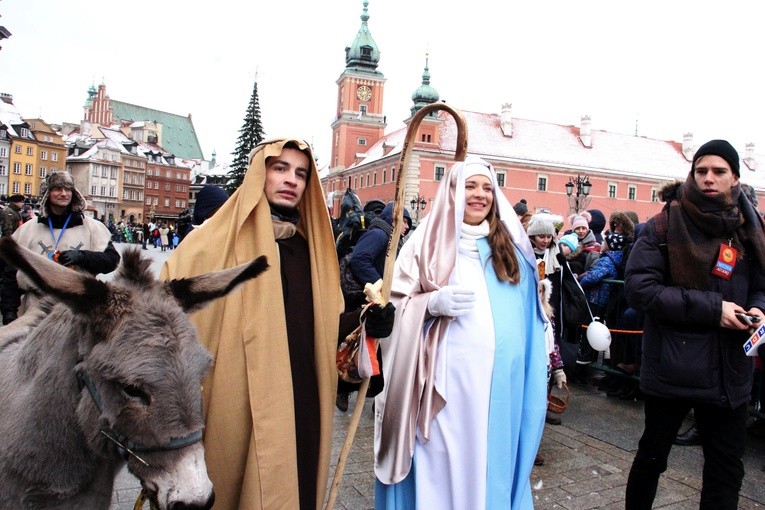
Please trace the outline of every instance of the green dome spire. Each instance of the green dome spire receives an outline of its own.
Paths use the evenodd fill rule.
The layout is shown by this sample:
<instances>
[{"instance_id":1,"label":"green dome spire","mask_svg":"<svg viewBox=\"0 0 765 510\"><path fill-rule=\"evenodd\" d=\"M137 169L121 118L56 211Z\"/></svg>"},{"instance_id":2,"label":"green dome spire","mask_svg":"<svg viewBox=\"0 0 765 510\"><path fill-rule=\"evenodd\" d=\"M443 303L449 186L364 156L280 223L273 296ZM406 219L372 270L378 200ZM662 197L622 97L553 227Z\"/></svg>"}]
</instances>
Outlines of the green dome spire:
<instances>
[{"instance_id":1,"label":"green dome spire","mask_svg":"<svg viewBox=\"0 0 765 510\"><path fill-rule=\"evenodd\" d=\"M346 54L346 69L354 69L354 70L379 74L376 69L380 59L380 52L370 33L367 23L369 19L368 10L368 0L363 0L363 12L360 18L362 22L361 26L353 42L350 46L345 48Z\"/></svg>"},{"instance_id":2,"label":"green dome spire","mask_svg":"<svg viewBox=\"0 0 765 510\"><path fill-rule=\"evenodd\" d=\"M97 95L97 91L94 85L92 83L88 90L88 96L85 102L84 106L87 108L91 108L93 104L93 98Z\"/></svg>"},{"instance_id":3,"label":"green dome spire","mask_svg":"<svg viewBox=\"0 0 765 510\"><path fill-rule=\"evenodd\" d=\"M438 102L440 98L437 90L430 85L429 60L429 55L426 51L426 59L424 71L422 77L422 83L420 87L418 87L412 95L412 100L414 104L410 110L412 115L414 114L425 105Z\"/></svg>"}]
</instances>

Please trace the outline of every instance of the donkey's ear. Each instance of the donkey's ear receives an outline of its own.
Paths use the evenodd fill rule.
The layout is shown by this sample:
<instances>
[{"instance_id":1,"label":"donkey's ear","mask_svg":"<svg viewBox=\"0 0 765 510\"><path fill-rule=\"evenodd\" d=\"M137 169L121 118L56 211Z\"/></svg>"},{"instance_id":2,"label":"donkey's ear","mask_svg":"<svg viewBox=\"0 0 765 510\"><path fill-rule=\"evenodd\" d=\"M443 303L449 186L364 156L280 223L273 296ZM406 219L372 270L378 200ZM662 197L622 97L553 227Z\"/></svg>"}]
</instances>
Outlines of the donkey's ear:
<instances>
[{"instance_id":1,"label":"donkey's ear","mask_svg":"<svg viewBox=\"0 0 765 510\"><path fill-rule=\"evenodd\" d=\"M0 238L0 256L9 264L29 278L33 284L43 292L52 296L78 311L85 312L93 309L105 303L109 295L109 289L108 285L92 276L60 265L19 245L13 238Z\"/></svg>"},{"instance_id":2,"label":"donkey's ear","mask_svg":"<svg viewBox=\"0 0 765 510\"><path fill-rule=\"evenodd\" d=\"M269 267L265 256L261 256L252 261L232 268L201 275L195 277L176 279L165 282L166 291L173 295L183 309L187 312L200 309L210 301L224 296L241 284L260 275Z\"/></svg>"}]
</instances>

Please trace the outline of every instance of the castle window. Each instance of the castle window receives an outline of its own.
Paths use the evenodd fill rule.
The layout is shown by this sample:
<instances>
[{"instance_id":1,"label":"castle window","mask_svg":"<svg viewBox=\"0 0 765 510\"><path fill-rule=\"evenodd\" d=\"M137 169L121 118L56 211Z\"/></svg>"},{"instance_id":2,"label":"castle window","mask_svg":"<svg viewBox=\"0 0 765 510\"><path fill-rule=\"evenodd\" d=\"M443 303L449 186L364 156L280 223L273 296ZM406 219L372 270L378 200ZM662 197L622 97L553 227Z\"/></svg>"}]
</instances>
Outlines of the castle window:
<instances>
[{"instance_id":1,"label":"castle window","mask_svg":"<svg viewBox=\"0 0 765 510\"><path fill-rule=\"evenodd\" d=\"M538 175L537 180L537 191L547 192L548 181L548 177L545 175Z\"/></svg>"}]
</instances>

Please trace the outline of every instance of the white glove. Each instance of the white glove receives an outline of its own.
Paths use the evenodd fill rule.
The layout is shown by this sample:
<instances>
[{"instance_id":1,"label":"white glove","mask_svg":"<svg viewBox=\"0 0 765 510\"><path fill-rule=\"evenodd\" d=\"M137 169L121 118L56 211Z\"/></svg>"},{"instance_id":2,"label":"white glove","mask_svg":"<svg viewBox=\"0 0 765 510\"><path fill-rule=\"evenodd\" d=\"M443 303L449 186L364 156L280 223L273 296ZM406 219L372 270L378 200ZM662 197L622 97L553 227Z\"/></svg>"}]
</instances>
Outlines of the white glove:
<instances>
[{"instance_id":1,"label":"white glove","mask_svg":"<svg viewBox=\"0 0 765 510\"><path fill-rule=\"evenodd\" d=\"M447 285L437 291L432 293L428 302L428 312L434 316L443 316L458 317L466 314L474 307L476 298L473 290L469 288L459 285Z\"/></svg>"},{"instance_id":2,"label":"white glove","mask_svg":"<svg viewBox=\"0 0 765 510\"><path fill-rule=\"evenodd\" d=\"M558 389L562 389L567 382L566 374L563 369L556 369L552 374L555 384Z\"/></svg>"}]
</instances>

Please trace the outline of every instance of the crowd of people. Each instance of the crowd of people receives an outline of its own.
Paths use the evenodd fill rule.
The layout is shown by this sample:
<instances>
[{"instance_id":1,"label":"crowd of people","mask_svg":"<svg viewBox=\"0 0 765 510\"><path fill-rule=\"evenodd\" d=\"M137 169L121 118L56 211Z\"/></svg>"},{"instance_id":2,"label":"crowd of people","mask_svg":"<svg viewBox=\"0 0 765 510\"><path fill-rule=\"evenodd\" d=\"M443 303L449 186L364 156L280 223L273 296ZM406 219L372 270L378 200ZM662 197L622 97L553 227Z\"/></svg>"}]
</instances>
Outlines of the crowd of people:
<instances>
[{"instance_id":1,"label":"crowd of people","mask_svg":"<svg viewBox=\"0 0 765 510\"><path fill-rule=\"evenodd\" d=\"M563 219L521 200L512 206L500 190L493 166L474 155L446 170L428 214L416 225L405 211L389 303L368 304L359 289L381 279L394 222L392 202L365 209L351 197L342 222L330 222L310 145L298 139L276 139L257 145L242 185L230 198L217 187L201 191L189 228L161 224L107 225L84 216L85 201L66 172L51 174L38 219L24 224L15 196L3 213L3 233L61 263L97 274L112 271L120 260L112 242L156 243L163 251L176 245L170 236L183 229L185 238L164 264L161 278L181 278L229 267L265 254L271 267L263 276L192 316L202 342L216 360L204 384L206 463L216 490L216 508L320 508L326 496L334 410L347 411L352 386L338 385L337 347L360 322L371 336L379 338L381 374L372 387L375 428L375 506L380 509L447 508L533 508L530 470L545 461L537 454L545 423L560 424L561 416L547 411L549 392L573 382L596 385L610 397L645 400L645 428L630 472L625 500L628 509L650 509L683 420L692 410L705 457L700 508L735 509L744 473L742 460L750 403L761 396L753 389L754 358L746 356L741 346L765 314L765 228L753 189L740 182L738 153L725 140L713 140L698 148L685 181L668 184L662 191L663 210L643 223L632 211L577 211ZM4 325L34 305L35 290L6 266L0 295ZM587 331L597 321L611 329L611 342L596 349Z\"/></svg>"},{"instance_id":2,"label":"crowd of people","mask_svg":"<svg viewBox=\"0 0 765 510\"><path fill-rule=\"evenodd\" d=\"M759 402L762 385L752 386L752 359L744 356L741 345L754 328L730 317L737 312L761 316L759 280L765 260L759 262L759 239L764 233L754 189L738 181L738 156L727 142L715 140L699 148L685 184L671 183L661 192L666 205L662 212L642 223L633 211L579 211L560 221L549 213L533 214L526 199L515 203L513 210L530 243L543 287L541 309L551 309L545 342L547 387L566 385L568 379L595 385L610 397L646 401L646 428L632 469L626 499L628 508L650 508L671 445L702 444L707 449L701 508L735 508L743 475L742 458L749 403ZM412 508L443 500L445 508L483 507L503 496L491 493L491 459L482 458L480 447L463 460L460 446L449 442L455 431L478 431L481 441L470 435L470 446L491 443L490 426L475 417L485 415L479 396L492 400L493 384L484 390L448 357L457 350L460 361L498 376L478 352L481 363L458 348L463 314L473 314L475 291L461 284L482 281L464 270L463 249L469 243L458 234L457 265L450 266L440 237L429 238L428 226L432 220L442 234L446 218L456 217L447 204L438 203L403 247L395 276L403 280L399 298L395 291L396 319L392 336L383 342L384 390L376 399L376 499L378 508ZM683 252L706 236L721 238L739 251L732 258L742 259L739 278L751 280L750 285L723 284L708 276L706 286L699 286L695 270L684 281L666 253ZM644 228L651 232L662 217L671 217L678 206L682 217L689 216L690 234L679 240L670 236L652 247L662 258L649 263L648 253L638 241ZM661 362L688 362L672 345L686 345L687 331L699 328L699 313L705 314L705 347L694 359L698 372L679 371L680 364L662 368ZM610 344L600 352L591 346L586 331L590 321L602 322L612 331ZM684 332L677 338L662 336L646 357L644 333L651 335L652 323ZM684 310L658 289L679 286L684 300L705 302L705 308ZM448 294L449 333L438 328L439 309L431 309L431 301ZM686 259L687 267L713 266L718 245ZM478 338L488 337L475 322L470 322L470 350L480 349ZM695 411L703 416L691 430L680 433L681 420ZM422 313L406 314L420 292L430 296ZM538 455L514 459L516 467L545 462ZM511 491L510 508L524 508L523 493ZM529 320L515 319L514 340L522 337ZM398 398L392 418L384 411L391 391ZM413 331L423 331L421 341L402 340L401 327L409 338ZM749 433L763 433L761 418L749 425ZM630 274L633 282L652 281L652 288L624 284ZM520 444L524 441L512 435L513 426L506 426L505 437ZM696 373L706 373L715 370L705 382L693 382ZM449 267L436 279L435 259ZM523 234L509 227L517 250ZM585 318L573 309L583 299L587 310ZM546 412L546 423L560 423L560 416ZM433 359L432 366L410 365L420 359ZM423 394L419 402L412 403L402 395ZM726 362L735 366L721 371L716 355ZM663 406L675 406L670 421ZM642 376L644 359L652 373ZM716 218L715 230L702 226ZM471 224L464 215L463 235ZM681 316L669 320L667 309ZM469 463L477 459L486 472ZM679 199L677 188L690 190ZM708 440L701 427L716 437ZM571 352L566 365L562 351ZM735 439L720 439L735 431ZM579 288L580 300L570 290ZM722 340L735 335L737 342ZM572 286L563 275L571 274ZM460 388L472 389L460 396Z\"/></svg>"}]
</instances>

